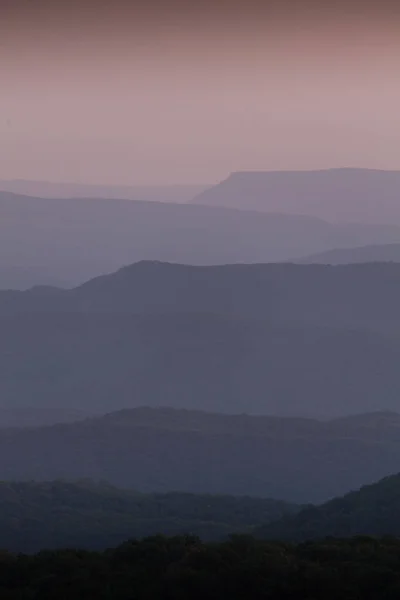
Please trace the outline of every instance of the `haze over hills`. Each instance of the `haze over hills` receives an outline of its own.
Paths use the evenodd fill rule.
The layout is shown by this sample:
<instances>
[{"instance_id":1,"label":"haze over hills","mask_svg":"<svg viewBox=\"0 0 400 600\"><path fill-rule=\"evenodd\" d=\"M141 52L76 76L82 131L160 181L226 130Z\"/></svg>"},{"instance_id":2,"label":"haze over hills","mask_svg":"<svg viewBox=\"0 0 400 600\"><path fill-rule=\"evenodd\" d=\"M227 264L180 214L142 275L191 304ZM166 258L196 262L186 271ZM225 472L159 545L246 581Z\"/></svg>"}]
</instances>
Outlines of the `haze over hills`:
<instances>
[{"instance_id":1,"label":"haze over hills","mask_svg":"<svg viewBox=\"0 0 400 600\"><path fill-rule=\"evenodd\" d=\"M39 267L14 267L0 266L0 289L25 290L29 289L39 284L41 285L64 288L71 287L69 282L59 279L54 275L52 275Z\"/></svg>"},{"instance_id":2,"label":"haze over hills","mask_svg":"<svg viewBox=\"0 0 400 600\"><path fill-rule=\"evenodd\" d=\"M124 265L143 259L203 265L245 262L270 262L287 260L338 247L397 242L400 238L400 227L392 225L333 225L315 217L261 213L201 205L102 199L62 199L36 198L0 192L0 269L8 269L15 273L26 272L26 277L16 282L19 288L27 288L36 276L36 284L48 284L54 281L64 282L68 285L76 285L96 275L113 271ZM0 288L10 287L10 275L0 283Z\"/></svg>"},{"instance_id":3,"label":"haze over hills","mask_svg":"<svg viewBox=\"0 0 400 600\"><path fill-rule=\"evenodd\" d=\"M204 313L261 320L271 324L333 327L395 333L399 331L398 308L400 301L400 265L394 263L328 266L323 265L267 264L242 264L204 267L151 261L141 261L104 276L97 277L76 288L65 290L41 287L26 291L0 291L0 315L38 312L42 313L118 313L122 314L191 313Z\"/></svg>"},{"instance_id":4,"label":"haze over hills","mask_svg":"<svg viewBox=\"0 0 400 600\"><path fill-rule=\"evenodd\" d=\"M399 410L400 376L398 367L400 356L400 341L398 337L390 338L378 333L311 326L275 326L256 320L200 313L144 315L86 314L82 312L54 314L20 314L0 318L1 335L0 342L1 371L0 388L0 406L11 408L37 406L55 410L75 408L95 413L143 405L203 409L227 413L242 412L257 414L316 416L324 418L357 412L384 409Z\"/></svg>"},{"instance_id":5,"label":"haze over hills","mask_svg":"<svg viewBox=\"0 0 400 600\"><path fill-rule=\"evenodd\" d=\"M279 500L238 496L201 494L177 492L146 494L133 490L117 488L106 483L96 483L88 479L74 482L63 481L27 482L0 482L0 531L2 550L30 553L46 549L73 547L89 549L105 549L129 539L139 539L152 535L195 535L206 541L226 539L231 534L250 534L260 539L287 540L291 542L300 542L331 537L343 538L355 536L400 536L400 475L396 474L320 505L304 506Z\"/></svg>"},{"instance_id":6,"label":"haze over hills","mask_svg":"<svg viewBox=\"0 0 400 600\"><path fill-rule=\"evenodd\" d=\"M375 481L396 471L400 458L400 416L394 413L361 416L355 419L324 422L304 419L217 415L195 412L143 408L130 411L124 411L76 423L29 429L0 430L0 479L20 481L64 479L75 480L88 477L145 492L186 491L184 492L261 496L301 503L320 502Z\"/></svg>"},{"instance_id":7,"label":"haze over hills","mask_svg":"<svg viewBox=\"0 0 400 600\"><path fill-rule=\"evenodd\" d=\"M349 222L378 223L387 222L400 224L400 171L390 171L346 168L312 171L251 171L235 172L219 184L208 189L196 196L193 202L212 206L224 206L269 212L278 211L284 213L313 215L334 222Z\"/></svg>"},{"instance_id":8,"label":"haze over hills","mask_svg":"<svg viewBox=\"0 0 400 600\"><path fill-rule=\"evenodd\" d=\"M42 407L11 406L7 407L0 407L0 428L3 429L17 427L37 427L51 425L66 422L74 422L85 419L98 413L92 411L91 413L76 409L70 408L61 408L56 406Z\"/></svg>"},{"instance_id":9,"label":"haze over hills","mask_svg":"<svg viewBox=\"0 0 400 600\"><path fill-rule=\"evenodd\" d=\"M109 185L55 182L17 179L19 180L0 180L0 190L24 195L45 198L93 198L139 200L178 203L191 201L196 195L208 189L209 185L140 185L125 186L121 185Z\"/></svg>"},{"instance_id":10,"label":"haze over hills","mask_svg":"<svg viewBox=\"0 0 400 600\"><path fill-rule=\"evenodd\" d=\"M329 417L367 411L399 409L400 377L398 366L400 358L400 332L398 314L400 299L400 264L382 264L339 266L277 264L200 267L148 262L140 262L108 276L99 277L71 290L40 287L24 292L0 291L1 361L0 406L7 407L79 408L93 413L142 405L205 409L223 412Z\"/></svg>"},{"instance_id":11,"label":"haze over hills","mask_svg":"<svg viewBox=\"0 0 400 600\"><path fill-rule=\"evenodd\" d=\"M343 264L361 263L384 262L400 262L400 244L382 244L378 245L363 246L354 248L341 248L318 253L304 258L296 262L304 264L330 264L334 265Z\"/></svg>"}]
</instances>

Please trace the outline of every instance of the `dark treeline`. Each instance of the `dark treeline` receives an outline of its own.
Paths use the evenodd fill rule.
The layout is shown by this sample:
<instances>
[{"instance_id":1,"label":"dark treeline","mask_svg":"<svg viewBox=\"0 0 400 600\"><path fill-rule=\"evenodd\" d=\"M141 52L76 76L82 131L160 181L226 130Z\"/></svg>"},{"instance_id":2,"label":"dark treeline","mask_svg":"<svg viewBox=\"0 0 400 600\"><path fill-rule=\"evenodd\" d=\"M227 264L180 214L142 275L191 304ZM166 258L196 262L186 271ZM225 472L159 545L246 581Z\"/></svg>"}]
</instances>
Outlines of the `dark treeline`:
<instances>
[{"instance_id":1,"label":"dark treeline","mask_svg":"<svg viewBox=\"0 0 400 600\"><path fill-rule=\"evenodd\" d=\"M400 591L400 541L392 538L377 539L361 537L344 540L331 539L294 545L277 542L256 541L250 537L236 536L223 543L203 543L195 537L157 537L129 541L114 549L100 553L80 550L43 551L32 556L2 553L0 557L0 597L4 600L141 600L228 599L277 600L355 600L398 599Z\"/></svg>"}]
</instances>

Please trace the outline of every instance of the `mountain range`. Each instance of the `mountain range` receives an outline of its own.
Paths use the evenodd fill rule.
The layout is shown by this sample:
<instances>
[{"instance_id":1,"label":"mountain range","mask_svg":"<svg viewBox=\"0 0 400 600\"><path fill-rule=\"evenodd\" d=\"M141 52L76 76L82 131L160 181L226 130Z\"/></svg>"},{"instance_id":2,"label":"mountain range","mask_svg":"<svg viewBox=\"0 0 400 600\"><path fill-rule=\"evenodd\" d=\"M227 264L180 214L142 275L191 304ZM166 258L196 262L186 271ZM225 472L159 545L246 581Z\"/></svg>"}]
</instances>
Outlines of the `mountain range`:
<instances>
[{"instance_id":1,"label":"mountain range","mask_svg":"<svg viewBox=\"0 0 400 600\"><path fill-rule=\"evenodd\" d=\"M36 284L74 286L96 275L111 272L126 264L145 259L201 265L283 261L299 258L329 249L374 244L395 243L400 240L400 229L399 225L333 224L315 217L264 213L198 205L95 198L35 198L0 191L0 288L29 288L34 280Z\"/></svg>"},{"instance_id":2,"label":"mountain range","mask_svg":"<svg viewBox=\"0 0 400 600\"><path fill-rule=\"evenodd\" d=\"M84 184L63 182L54 182L35 180L20 180L0 180L0 190L7 192L29 196L54 199L61 198L67 199L76 198L90 198L135 200L163 202L182 203L192 200L195 196L208 189L209 185L117 185Z\"/></svg>"},{"instance_id":3,"label":"mountain range","mask_svg":"<svg viewBox=\"0 0 400 600\"><path fill-rule=\"evenodd\" d=\"M372 245L353 248L345 248L330 250L309 256L297 262L305 264L329 264L333 265L344 264L386 262L400 262L400 244L382 244L378 245Z\"/></svg>"},{"instance_id":4,"label":"mountain range","mask_svg":"<svg viewBox=\"0 0 400 600\"><path fill-rule=\"evenodd\" d=\"M346 168L313 171L235 172L216 186L212 186L195 197L193 202L212 206L221 206L269 212L279 211L283 213L313 215L333 222L394 223L400 224L400 171L390 171Z\"/></svg>"},{"instance_id":5,"label":"mountain range","mask_svg":"<svg viewBox=\"0 0 400 600\"><path fill-rule=\"evenodd\" d=\"M0 405L4 408L79 409L93 414L142 405L197 409L223 412L328 418L360 412L399 409L400 377L399 371L400 347L398 308L400 301L400 264L384 264L339 266L275 264L203 267L142 262L69 290L41 287L24 292L0 291L0 354L1 358Z\"/></svg>"},{"instance_id":6,"label":"mountain range","mask_svg":"<svg viewBox=\"0 0 400 600\"><path fill-rule=\"evenodd\" d=\"M202 267L153 261L143 261L123 268L114 273L92 279L84 284L68 290L39 286L27 291L0 291L0 316L25 313L49 313L136 314L209 313L225 317L237 317L263 321L270 324L334 327L394 333L399 330L398 309L400 298L400 265L392 263L335 266L282 264L244 264Z\"/></svg>"}]
</instances>

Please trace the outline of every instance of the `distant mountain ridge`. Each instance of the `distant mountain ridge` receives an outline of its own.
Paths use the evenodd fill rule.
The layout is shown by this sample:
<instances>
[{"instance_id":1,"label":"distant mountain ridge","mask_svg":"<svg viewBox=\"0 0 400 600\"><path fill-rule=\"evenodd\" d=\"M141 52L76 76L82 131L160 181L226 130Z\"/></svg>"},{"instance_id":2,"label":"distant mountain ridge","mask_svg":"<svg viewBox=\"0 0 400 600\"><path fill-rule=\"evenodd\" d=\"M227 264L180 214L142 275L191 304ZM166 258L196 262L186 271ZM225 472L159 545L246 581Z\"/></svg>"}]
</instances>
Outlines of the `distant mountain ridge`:
<instances>
[{"instance_id":1,"label":"distant mountain ridge","mask_svg":"<svg viewBox=\"0 0 400 600\"><path fill-rule=\"evenodd\" d=\"M0 407L0 429L15 428L49 426L60 423L67 422L74 422L85 419L94 414L81 410L69 408L47 407Z\"/></svg>"},{"instance_id":2,"label":"distant mountain ridge","mask_svg":"<svg viewBox=\"0 0 400 600\"><path fill-rule=\"evenodd\" d=\"M315 217L264 213L192 204L178 204L115 199L75 198L70 199L36 198L0 192L0 288L10 287L10 277L1 279L1 269L26 270L26 282L20 281L19 288L29 287L36 272L36 284L49 284L53 279L75 285L97 275L113 271L124 265L141 260L154 260L201 265L283 261L338 247L397 242L400 238L400 227L395 225L332 224Z\"/></svg>"},{"instance_id":3,"label":"distant mountain ridge","mask_svg":"<svg viewBox=\"0 0 400 600\"><path fill-rule=\"evenodd\" d=\"M217 412L331 417L381 409L398 411L400 392L400 327L398 313L400 302L400 264L375 264L340 266L278 264L230 265L219 267L199 267L143 261L110 275L99 277L71 290L38 287L26 292L0 292L0 354L1 360L0 405L6 407L40 406L62 409L77 407L93 413L142 405L211 410Z\"/></svg>"},{"instance_id":4,"label":"distant mountain ridge","mask_svg":"<svg viewBox=\"0 0 400 600\"><path fill-rule=\"evenodd\" d=\"M309 214L335 222L346 221L354 221L368 223L380 223L385 222L400 223L400 171L391 171L346 168L312 171L283 171L235 172L219 184L204 191L194 198L193 202L214 206L226 206L248 210L253 209L268 212L278 210L283 213Z\"/></svg>"},{"instance_id":5,"label":"distant mountain ridge","mask_svg":"<svg viewBox=\"0 0 400 600\"><path fill-rule=\"evenodd\" d=\"M17 194L47 198L94 198L135 200L156 201L177 203L190 201L198 194L207 189L211 185L134 185L86 184L67 182L56 182L16 179L18 180L0 180L0 190Z\"/></svg>"},{"instance_id":6,"label":"distant mountain ridge","mask_svg":"<svg viewBox=\"0 0 400 600\"><path fill-rule=\"evenodd\" d=\"M361 263L384 262L400 262L400 243L398 244L386 244L365 246L353 248L340 248L312 255L295 262L303 264L329 264L333 265Z\"/></svg>"},{"instance_id":7,"label":"distant mountain ridge","mask_svg":"<svg viewBox=\"0 0 400 600\"><path fill-rule=\"evenodd\" d=\"M74 289L64 290L42 287L23 292L0 291L0 315L39 312L43 313L66 312L138 314L173 313L208 313L257 319L276 324L289 324L322 326L392 332L399 331L398 310L400 303L400 265L392 263L328 266L322 265L270 264L240 264L203 267L154 261L141 261L108 275L97 277Z\"/></svg>"}]
</instances>

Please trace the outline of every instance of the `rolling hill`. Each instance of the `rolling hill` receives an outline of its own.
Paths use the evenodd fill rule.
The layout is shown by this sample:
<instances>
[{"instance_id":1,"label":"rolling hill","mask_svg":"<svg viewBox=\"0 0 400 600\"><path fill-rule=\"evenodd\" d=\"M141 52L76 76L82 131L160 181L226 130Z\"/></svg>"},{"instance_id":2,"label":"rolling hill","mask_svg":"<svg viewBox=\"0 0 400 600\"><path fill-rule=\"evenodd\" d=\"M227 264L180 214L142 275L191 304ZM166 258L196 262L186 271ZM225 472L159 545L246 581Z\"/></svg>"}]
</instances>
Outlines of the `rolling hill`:
<instances>
[{"instance_id":1,"label":"rolling hill","mask_svg":"<svg viewBox=\"0 0 400 600\"><path fill-rule=\"evenodd\" d=\"M298 510L297 506L277 500L242 497L199 495L179 493L159 494L147 494L115 488L106 484L96 484L90 481L72 482L53 481L49 482L0 482L0 545L2 551L19 552L36 552L45 549L73 547L104 550L129 538L140 538L152 535L197 535L206 540L216 540L227 537L230 533L250 532L254 526L274 520Z\"/></svg>"},{"instance_id":2,"label":"rolling hill","mask_svg":"<svg viewBox=\"0 0 400 600\"><path fill-rule=\"evenodd\" d=\"M117 313L122 314L191 313L209 313L261 320L274 324L301 324L305 326L334 327L349 329L364 329L392 333L399 330L398 309L400 302L400 264L370 264L337 266L280 264L251 264L202 267L144 261L124 268L109 275L95 278L76 288L67 290L39 287L26 292L0 291L0 315L28 313Z\"/></svg>"},{"instance_id":3,"label":"rolling hill","mask_svg":"<svg viewBox=\"0 0 400 600\"><path fill-rule=\"evenodd\" d=\"M143 492L161 492L178 491L196 493L242 495L269 498L278 498L295 503L322 502L396 472L400 458L400 416L392 413L360 416L356 418L325 422L308 419L285 419L239 415L221 415L198 412L143 408L113 413L102 417L74 423L37 428L0 430L0 479L12 481L45 481L57 479L76 480L88 478Z\"/></svg>"}]
</instances>

